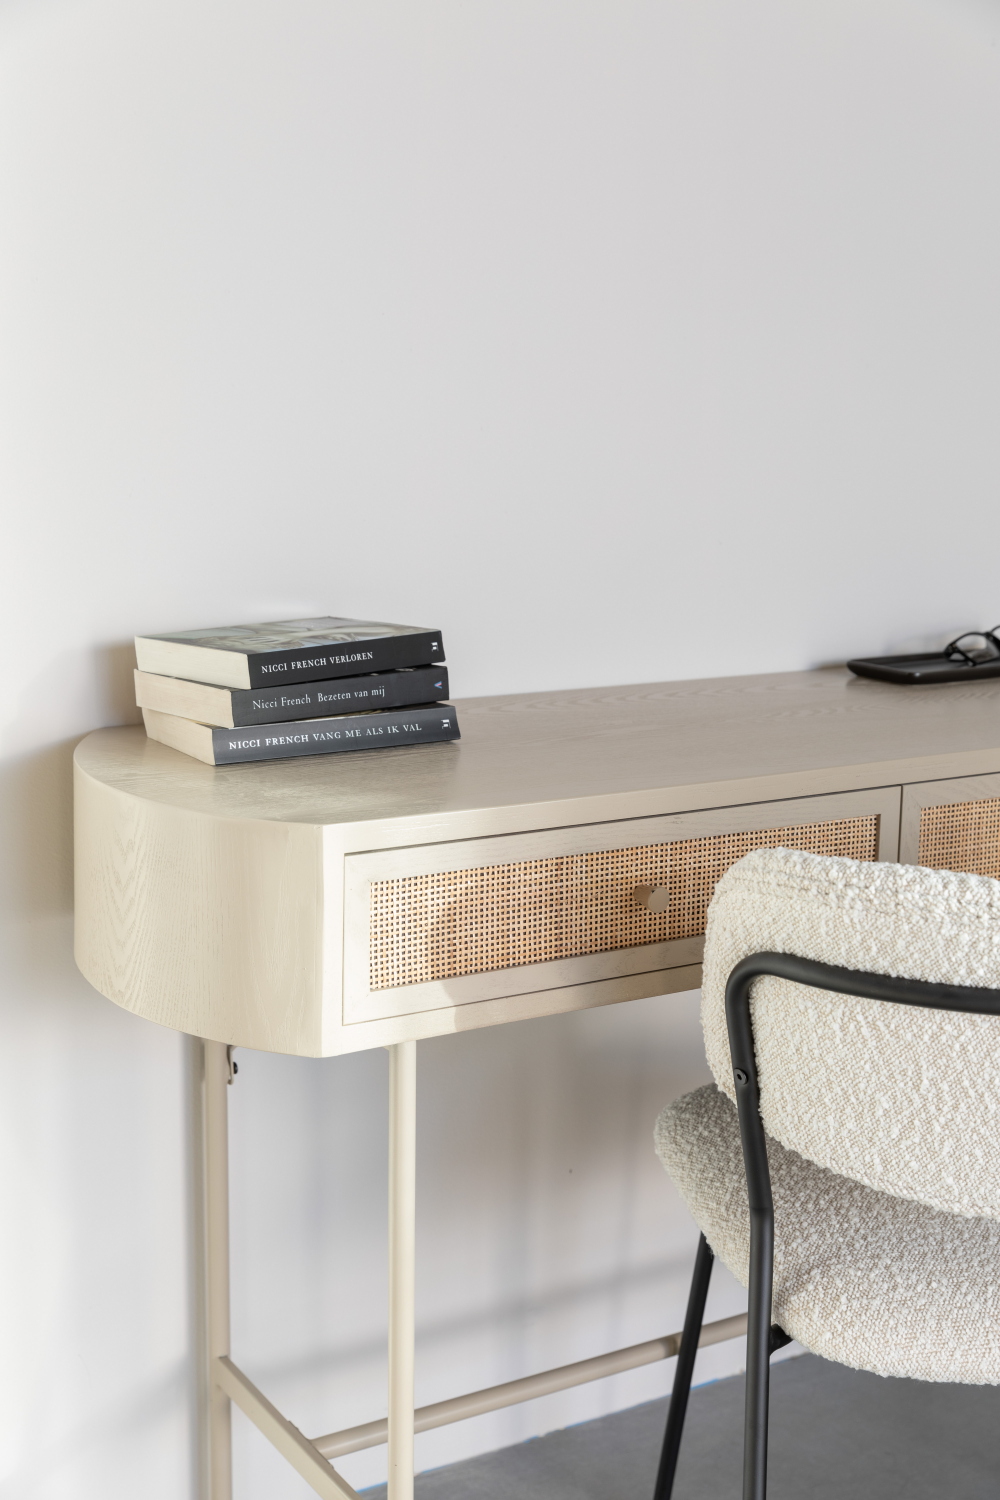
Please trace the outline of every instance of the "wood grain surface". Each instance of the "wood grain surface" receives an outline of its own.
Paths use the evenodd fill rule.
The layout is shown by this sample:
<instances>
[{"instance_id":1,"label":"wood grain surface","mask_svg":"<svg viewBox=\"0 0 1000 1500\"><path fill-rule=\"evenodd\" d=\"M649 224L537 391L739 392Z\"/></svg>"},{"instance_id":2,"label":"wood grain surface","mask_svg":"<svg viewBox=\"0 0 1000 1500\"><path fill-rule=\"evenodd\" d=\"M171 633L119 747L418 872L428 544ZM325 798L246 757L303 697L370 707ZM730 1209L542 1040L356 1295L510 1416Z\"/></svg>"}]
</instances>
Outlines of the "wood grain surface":
<instances>
[{"instance_id":1,"label":"wood grain surface","mask_svg":"<svg viewBox=\"0 0 1000 1500\"><path fill-rule=\"evenodd\" d=\"M101 993L128 1009L176 1030L271 1051L313 1054L319 1050L321 1033L322 885L319 831L299 824L214 818L142 799L101 784L77 766L75 772L75 953L80 970Z\"/></svg>"},{"instance_id":2,"label":"wood grain surface","mask_svg":"<svg viewBox=\"0 0 1000 1500\"><path fill-rule=\"evenodd\" d=\"M81 745L79 763L98 779L128 790L141 783L141 797L222 817L275 819L324 825L450 820L457 814L470 814L477 833L675 810L1000 771L1000 681L905 688L854 677L843 668L817 671L459 700L460 743L211 768L146 739L142 728L97 732ZM351 846L365 847L363 832Z\"/></svg>"}]
</instances>

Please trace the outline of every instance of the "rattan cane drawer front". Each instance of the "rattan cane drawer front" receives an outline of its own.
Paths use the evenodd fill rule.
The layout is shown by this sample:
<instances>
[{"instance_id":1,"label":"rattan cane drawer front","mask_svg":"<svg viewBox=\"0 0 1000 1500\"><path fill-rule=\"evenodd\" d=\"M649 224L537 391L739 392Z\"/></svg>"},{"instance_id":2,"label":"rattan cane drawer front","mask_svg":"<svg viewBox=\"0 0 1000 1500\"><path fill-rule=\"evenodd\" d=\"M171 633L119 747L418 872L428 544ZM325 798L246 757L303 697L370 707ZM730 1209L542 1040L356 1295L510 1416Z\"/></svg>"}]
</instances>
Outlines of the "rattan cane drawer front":
<instances>
[{"instance_id":1,"label":"rattan cane drawer front","mask_svg":"<svg viewBox=\"0 0 1000 1500\"><path fill-rule=\"evenodd\" d=\"M702 811L345 855L344 1023L559 991L561 1009L622 999L626 977L635 992L637 976L684 969L689 988L697 984L707 907L718 880L730 865L754 848L779 845L867 860L897 856L899 788ZM667 909L655 913L635 902L640 885L668 891ZM598 997L569 994L570 987L605 986ZM552 1005L539 1001L535 1014L551 1013ZM526 999L516 1013L529 1013Z\"/></svg>"},{"instance_id":2,"label":"rattan cane drawer front","mask_svg":"<svg viewBox=\"0 0 1000 1500\"><path fill-rule=\"evenodd\" d=\"M704 932L707 908L717 882L728 867L754 848L782 846L867 861L878 857L878 816L866 816L743 832L371 882L369 990L375 991L696 936ZM638 886L663 887L670 891L669 909L655 914L637 905L633 894Z\"/></svg>"},{"instance_id":3,"label":"rattan cane drawer front","mask_svg":"<svg viewBox=\"0 0 1000 1500\"><path fill-rule=\"evenodd\" d=\"M1000 796L980 800L957 802L923 808L920 814L918 864L931 868L968 872L1000 879Z\"/></svg>"}]
</instances>

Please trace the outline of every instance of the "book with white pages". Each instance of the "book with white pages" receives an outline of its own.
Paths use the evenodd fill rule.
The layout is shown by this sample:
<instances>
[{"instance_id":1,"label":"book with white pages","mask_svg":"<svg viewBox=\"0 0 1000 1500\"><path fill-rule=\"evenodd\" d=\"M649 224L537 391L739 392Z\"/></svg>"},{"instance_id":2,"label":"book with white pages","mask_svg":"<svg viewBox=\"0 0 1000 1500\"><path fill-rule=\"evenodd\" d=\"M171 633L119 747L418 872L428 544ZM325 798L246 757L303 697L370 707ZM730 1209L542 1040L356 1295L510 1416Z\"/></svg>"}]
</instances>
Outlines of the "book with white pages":
<instances>
[{"instance_id":1,"label":"book with white pages","mask_svg":"<svg viewBox=\"0 0 1000 1500\"><path fill-rule=\"evenodd\" d=\"M303 756L406 747L454 741L460 738L456 712L450 704L442 703L395 710L381 710L235 729L221 728L147 708L141 710L148 737L213 766Z\"/></svg>"},{"instance_id":2,"label":"book with white pages","mask_svg":"<svg viewBox=\"0 0 1000 1500\"><path fill-rule=\"evenodd\" d=\"M449 698L448 668L439 665L413 668L258 689L236 689L135 670L136 705L226 729L369 710L422 705Z\"/></svg>"},{"instance_id":3,"label":"book with white pages","mask_svg":"<svg viewBox=\"0 0 1000 1500\"><path fill-rule=\"evenodd\" d=\"M159 635L136 635L135 640L137 667L147 672L240 689L267 687L444 662L441 631L411 626L327 616L257 624L216 627Z\"/></svg>"}]
</instances>

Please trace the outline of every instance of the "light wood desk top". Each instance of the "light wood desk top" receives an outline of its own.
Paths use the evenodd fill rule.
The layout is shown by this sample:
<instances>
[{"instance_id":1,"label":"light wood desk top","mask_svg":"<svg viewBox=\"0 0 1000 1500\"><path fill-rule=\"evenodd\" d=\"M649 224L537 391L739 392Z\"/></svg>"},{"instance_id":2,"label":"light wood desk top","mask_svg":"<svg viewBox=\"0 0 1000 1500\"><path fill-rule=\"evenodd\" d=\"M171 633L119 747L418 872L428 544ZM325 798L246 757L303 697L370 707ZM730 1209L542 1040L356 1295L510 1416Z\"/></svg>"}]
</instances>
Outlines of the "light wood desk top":
<instances>
[{"instance_id":1,"label":"light wood desk top","mask_svg":"<svg viewBox=\"0 0 1000 1500\"><path fill-rule=\"evenodd\" d=\"M212 767L146 738L142 727L97 731L76 752L77 961L101 993L154 1020L210 1038L281 1051L327 1054L697 985L701 937L616 939L606 924L623 925L640 877L604 911L605 946L563 956L556 938L573 908L583 923L579 883L555 890L552 862L677 847L676 841L803 827L832 819L875 818L879 858L899 858L900 816L918 816L916 783L929 783L947 801L943 783L1000 773L1000 681L905 688L855 678L841 669L459 701L460 743ZM437 954L458 920L473 949L488 930L492 946L441 974ZM556 934L543 959L496 958L525 924ZM376 895L387 883L399 894L392 935L377 925ZM403 947L417 955L403 979L386 979L379 955ZM512 895L507 871L522 871L524 884ZM492 892L480 914L469 914L487 884Z\"/></svg>"},{"instance_id":2,"label":"light wood desk top","mask_svg":"<svg viewBox=\"0 0 1000 1500\"><path fill-rule=\"evenodd\" d=\"M905 688L857 678L842 668L813 671L457 700L462 741L451 744L211 768L146 738L142 727L97 731L78 747L77 765L100 782L149 801L223 818L275 820L326 826L405 821L407 839L444 822L461 822L463 836L874 786L1000 771L1000 680ZM346 844L369 848L373 829L358 829Z\"/></svg>"}]
</instances>

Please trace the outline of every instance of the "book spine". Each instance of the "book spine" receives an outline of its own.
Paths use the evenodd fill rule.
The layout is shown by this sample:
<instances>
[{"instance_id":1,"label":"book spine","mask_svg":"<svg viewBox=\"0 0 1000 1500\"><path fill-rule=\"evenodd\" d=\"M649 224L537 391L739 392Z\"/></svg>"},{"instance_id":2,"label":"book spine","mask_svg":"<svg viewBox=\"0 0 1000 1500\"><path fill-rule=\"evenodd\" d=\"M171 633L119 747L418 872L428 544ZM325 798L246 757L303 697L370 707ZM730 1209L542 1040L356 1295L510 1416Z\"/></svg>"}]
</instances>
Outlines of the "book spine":
<instances>
[{"instance_id":1,"label":"book spine","mask_svg":"<svg viewBox=\"0 0 1000 1500\"><path fill-rule=\"evenodd\" d=\"M383 749L460 739L456 713L450 704L441 704L431 707L358 714L340 719L298 721L249 731L213 728L211 732L216 765L371 749Z\"/></svg>"},{"instance_id":2,"label":"book spine","mask_svg":"<svg viewBox=\"0 0 1000 1500\"><path fill-rule=\"evenodd\" d=\"M414 704L422 705L446 699L449 695L448 673L444 666L434 666L354 677L350 677L305 684L298 688L276 688L256 690L231 690L233 722L237 726L249 726L374 709L394 708Z\"/></svg>"},{"instance_id":3,"label":"book spine","mask_svg":"<svg viewBox=\"0 0 1000 1500\"><path fill-rule=\"evenodd\" d=\"M377 672L444 661L443 641L440 632L427 631L380 637L313 648L296 648L291 650L248 654L247 659L251 689Z\"/></svg>"}]
</instances>

